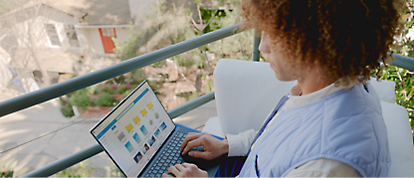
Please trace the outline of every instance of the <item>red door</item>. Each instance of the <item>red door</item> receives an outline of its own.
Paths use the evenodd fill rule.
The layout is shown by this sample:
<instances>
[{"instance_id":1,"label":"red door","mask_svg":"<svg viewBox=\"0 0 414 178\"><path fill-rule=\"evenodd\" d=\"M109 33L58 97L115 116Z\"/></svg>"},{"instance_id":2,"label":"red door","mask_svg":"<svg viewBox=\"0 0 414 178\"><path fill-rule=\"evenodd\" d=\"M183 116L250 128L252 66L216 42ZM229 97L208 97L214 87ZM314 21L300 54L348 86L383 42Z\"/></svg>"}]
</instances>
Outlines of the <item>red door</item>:
<instances>
[{"instance_id":1,"label":"red door","mask_svg":"<svg viewBox=\"0 0 414 178\"><path fill-rule=\"evenodd\" d=\"M113 49L115 48L114 42L112 41L112 37L116 38L116 33L115 28L99 28L99 30L103 46L105 54L106 53L114 53Z\"/></svg>"}]
</instances>

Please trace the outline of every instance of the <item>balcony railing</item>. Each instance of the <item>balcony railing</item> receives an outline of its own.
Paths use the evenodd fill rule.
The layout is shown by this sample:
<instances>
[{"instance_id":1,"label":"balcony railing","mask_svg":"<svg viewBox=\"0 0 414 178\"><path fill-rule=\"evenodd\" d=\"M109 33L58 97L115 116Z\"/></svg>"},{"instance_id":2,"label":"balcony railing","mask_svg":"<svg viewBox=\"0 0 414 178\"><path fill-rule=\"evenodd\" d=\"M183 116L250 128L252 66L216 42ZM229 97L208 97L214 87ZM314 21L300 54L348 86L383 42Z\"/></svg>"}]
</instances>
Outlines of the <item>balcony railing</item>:
<instances>
[{"instance_id":1,"label":"balcony railing","mask_svg":"<svg viewBox=\"0 0 414 178\"><path fill-rule=\"evenodd\" d=\"M21 96L16 97L0 103L0 117L32 106L49 100L78 90L129 72L166 59L182 53L202 46L220 39L228 37L243 31L238 24L233 26L227 27L165 48L140 56L131 59L103 69L68 80ZM50 176L58 172L93 156L103 151L99 143L91 146L48 165L23 176L24 177L45 177ZM214 92L207 94L169 111L168 113L172 119L194 109L214 99ZM414 59L399 55L394 55L393 65L414 71ZM254 46L253 60L258 61L260 56L258 49L260 40L257 30L256 32Z\"/></svg>"}]
</instances>

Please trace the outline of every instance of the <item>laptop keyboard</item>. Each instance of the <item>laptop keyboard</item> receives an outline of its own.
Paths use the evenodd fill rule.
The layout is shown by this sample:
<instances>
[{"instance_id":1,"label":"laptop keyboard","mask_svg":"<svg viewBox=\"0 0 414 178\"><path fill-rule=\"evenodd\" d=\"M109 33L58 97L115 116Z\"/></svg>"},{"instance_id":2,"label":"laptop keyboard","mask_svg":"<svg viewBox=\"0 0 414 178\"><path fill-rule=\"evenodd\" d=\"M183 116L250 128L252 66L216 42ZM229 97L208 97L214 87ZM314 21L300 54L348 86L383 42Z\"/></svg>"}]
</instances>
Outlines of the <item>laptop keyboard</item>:
<instances>
[{"instance_id":1,"label":"laptop keyboard","mask_svg":"<svg viewBox=\"0 0 414 178\"><path fill-rule=\"evenodd\" d=\"M183 163L184 161L180 155L181 144L185 138L187 134L188 133L183 133L177 131L171 138L170 142L164 147L166 147L158 158L144 177L162 177L162 173L168 173L168 169L169 167L174 165Z\"/></svg>"}]
</instances>

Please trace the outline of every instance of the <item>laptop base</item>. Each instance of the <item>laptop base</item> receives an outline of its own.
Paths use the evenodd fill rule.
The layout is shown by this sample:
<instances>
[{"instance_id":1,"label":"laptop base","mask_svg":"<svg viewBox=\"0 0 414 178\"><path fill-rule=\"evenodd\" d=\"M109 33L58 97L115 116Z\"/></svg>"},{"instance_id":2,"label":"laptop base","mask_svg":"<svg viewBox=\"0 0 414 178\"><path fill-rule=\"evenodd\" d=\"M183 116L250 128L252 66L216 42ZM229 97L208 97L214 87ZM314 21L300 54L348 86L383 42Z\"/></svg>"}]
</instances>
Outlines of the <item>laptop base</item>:
<instances>
[{"instance_id":1,"label":"laptop base","mask_svg":"<svg viewBox=\"0 0 414 178\"><path fill-rule=\"evenodd\" d=\"M192 163L196 165L201 169L207 171L209 177L214 177L218 169L220 164L226 157L226 155L224 155L218 158L211 160L207 160L198 158L194 158L186 154L187 155L182 155L181 158L185 161L183 162ZM160 159L161 153L168 149L166 146L162 146L162 147L157 154L148 165L141 174L140 177L143 176L148 175L149 169L147 168L150 168L155 164L156 160ZM184 133L195 132L200 133L200 131L190 128L180 124L175 123L176 127L177 126L175 131L174 132L179 132ZM202 151L205 149L202 146L197 148L193 150ZM168 145L171 140L172 139L167 139L168 141L163 144ZM223 139L223 138L215 136L215 137L219 139ZM170 135L174 135L174 133L173 134Z\"/></svg>"}]
</instances>

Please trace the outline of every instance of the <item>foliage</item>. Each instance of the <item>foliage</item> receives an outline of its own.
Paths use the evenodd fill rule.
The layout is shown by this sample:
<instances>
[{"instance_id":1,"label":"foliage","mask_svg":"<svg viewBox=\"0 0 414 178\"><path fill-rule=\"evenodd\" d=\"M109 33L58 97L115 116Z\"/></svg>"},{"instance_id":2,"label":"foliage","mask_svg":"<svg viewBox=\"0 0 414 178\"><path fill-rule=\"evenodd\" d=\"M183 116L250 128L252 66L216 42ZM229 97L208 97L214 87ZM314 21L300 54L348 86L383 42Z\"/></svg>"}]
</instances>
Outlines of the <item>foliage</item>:
<instances>
[{"instance_id":1,"label":"foliage","mask_svg":"<svg viewBox=\"0 0 414 178\"><path fill-rule=\"evenodd\" d=\"M120 86L116 89L116 93L119 94L124 94L126 91L127 90L125 86Z\"/></svg>"},{"instance_id":2,"label":"foliage","mask_svg":"<svg viewBox=\"0 0 414 178\"><path fill-rule=\"evenodd\" d=\"M152 81L148 81L148 83L153 90L155 91L161 88L160 86L161 86L163 82Z\"/></svg>"},{"instance_id":3,"label":"foliage","mask_svg":"<svg viewBox=\"0 0 414 178\"><path fill-rule=\"evenodd\" d=\"M83 89L76 91L70 98L70 99L75 106L83 110L86 110L91 106L92 102L89 96L89 93L87 88L83 88Z\"/></svg>"},{"instance_id":4,"label":"foliage","mask_svg":"<svg viewBox=\"0 0 414 178\"><path fill-rule=\"evenodd\" d=\"M4 177L8 178L6 177L13 177L14 173L14 171L13 170L9 170L5 169L1 172L0 173L0 177L4 178Z\"/></svg>"},{"instance_id":5,"label":"foliage","mask_svg":"<svg viewBox=\"0 0 414 178\"><path fill-rule=\"evenodd\" d=\"M414 92L414 72L405 69L390 65L384 69L382 79L395 82L396 86L395 91L396 99L396 103L406 108L409 115L412 130L414 130L414 98L413 100ZM403 32L401 36L398 41L392 49L392 52L413 58L414 58L414 39L411 39L412 34L409 34L414 24L413 11L414 5L412 0L406 0L409 9L407 9L406 13L408 18L405 20Z\"/></svg>"},{"instance_id":6,"label":"foliage","mask_svg":"<svg viewBox=\"0 0 414 178\"><path fill-rule=\"evenodd\" d=\"M134 90L130 89L128 90L127 90L123 93L125 98L127 96Z\"/></svg>"},{"instance_id":7,"label":"foliage","mask_svg":"<svg viewBox=\"0 0 414 178\"><path fill-rule=\"evenodd\" d=\"M121 56L121 60L125 60L159 49L167 47L172 45L195 37L194 33L189 22L189 18L186 14L184 9L169 11L162 3L166 1L161 1L154 9L154 15L150 17L143 19L144 23L133 27L135 34L125 42L121 43L115 40L115 52Z\"/></svg>"},{"instance_id":8,"label":"foliage","mask_svg":"<svg viewBox=\"0 0 414 178\"><path fill-rule=\"evenodd\" d=\"M18 163L18 161L11 159L10 160L2 161L0 161L0 176L1 178L6 177L16 177L16 175L20 175L28 170L28 168L24 168L19 170L20 171L15 171L15 169Z\"/></svg>"},{"instance_id":9,"label":"foliage","mask_svg":"<svg viewBox=\"0 0 414 178\"><path fill-rule=\"evenodd\" d=\"M253 44L254 30L248 30L246 31L226 38L206 45L210 52L214 53L217 57L222 58L231 58L236 59L250 60L253 52ZM217 21L218 28L223 28L231 24L236 24L241 22L240 15L240 9L236 7L233 11L225 10L225 14L228 16L222 18Z\"/></svg>"},{"instance_id":10,"label":"foliage","mask_svg":"<svg viewBox=\"0 0 414 178\"><path fill-rule=\"evenodd\" d=\"M107 107L114 106L114 101L111 94L106 92L104 92L99 94L97 100L95 102L96 105L99 106Z\"/></svg>"},{"instance_id":11,"label":"foliage","mask_svg":"<svg viewBox=\"0 0 414 178\"><path fill-rule=\"evenodd\" d=\"M130 84L138 85L139 84L147 78L147 76L144 70L140 69L136 69L138 70L135 70L128 74L127 78L129 78L129 80L128 80Z\"/></svg>"},{"instance_id":12,"label":"foliage","mask_svg":"<svg viewBox=\"0 0 414 178\"><path fill-rule=\"evenodd\" d=\"M393 66L390 66L383 70L386 72L383 74L382 79L395 82L396 85L395 90L396 100L396 104L400 105L406 108L409 116L412 130L414 130L414 124L413 120L414 116L414 106L413 108L414 100L413 98L414 94L414 72L410 72L410 71L405 69Z\"/></svg>"},{"instance_id":13,"label":"foliage","mask_svg":"<svg viewBox=\"0 0 414 178\"><path fill-rule=\"evenodd\" d=\"M61 171L55 174L56 177L73 177L77 178L84 177L94 177L93 173L94 169L89 161L84 161Z\"/></svg>"},{"instance_id":14,"label":"foliage","mask_svg":"<svg viewBox=\"0 0 414 178\"><path fill-rule=\"evenodd\" d=\"M94 94L107 93L111 94L115 94L115 90L110 86L109 85L101 84L102 85L98 85L95 89L93 93Z\"/></svg>"},{"instance_id":15,"label":"foliage","mask_svg":"<svg viewBox=\"0 0 414 178\"><path fill-rule=\"evenodd\" d=\"M74 112L72 108L72 105L68 102L67 102L61 98L59 98L61 106L60 110L62 114L66 117L72 117L74 116Z\"/></svg>"},{"instance_id":16,"label":"foliage","mask_svg":"<svg viewBox=\"0 0 414 178\"><path fill-rule=\"evenodd\" d=\"M203 8L199 6L199 1L195 0L198 10L192 12L188 9L184 9L181 7L167 8L163 3L166 1L161 1L155 6L153 16L143 18L144 24L129 26L134 33L127 41L122 43L114 39L115 43L115 52L120 56L121 60L125 60L161 49L225 27L236 24L241 22L240 9L236 8L233 9L219 10L218 6L222 6L230 3L226 0L213 0L213 4L217 4L216 9ZM170 58L175 64L180 75L175 82L180 82L180 80L192 81L197 91L192 95L197 96L215 89L211 80L215 65L218 59L223 58L235 58L243 60L249 60L253 52L253 30L249 30L241 33L177 55ZM131 72L126 78L132 84L138 84L147 76L140 76L142 73ZM154 67L162 67L166 65L165 60L151 65ZM238 1L231 1L230 6L237 7ZM194 97L182 96L186 98L190 99ZM196 16L200 18L193 19ZM157 84L158 87L163 84Z\"/></svg>"},{"instance_id":17,"label":"foliage","mask_svg":"<svg viewBox=\"0 0 414 178\"><path fill-rule=\"evenodd\" d=\"M145 24L133 27L135 34L125 42L121 43L115 39L116 53L120 55L122 60L128 59L176 44L177 43L188 40L200 35L241 22L239 14L240 9L236 8L233 10L211 10L200 7L200 11L201 21L192 19L191 15L188 9L176 8L172 10L167 10L161 3L156 6L154 15L145 19ZM252 31L245 32L210 44L205 47L198 48L171 58L180 66L189 67L195 65L199 67L204 65L206 59L205 54L206 51L211 52L220 57L246 58L249 59L252 53L253 35ZM218 1L219 4L224 2Z\"/></svg>"}]
</instances>

